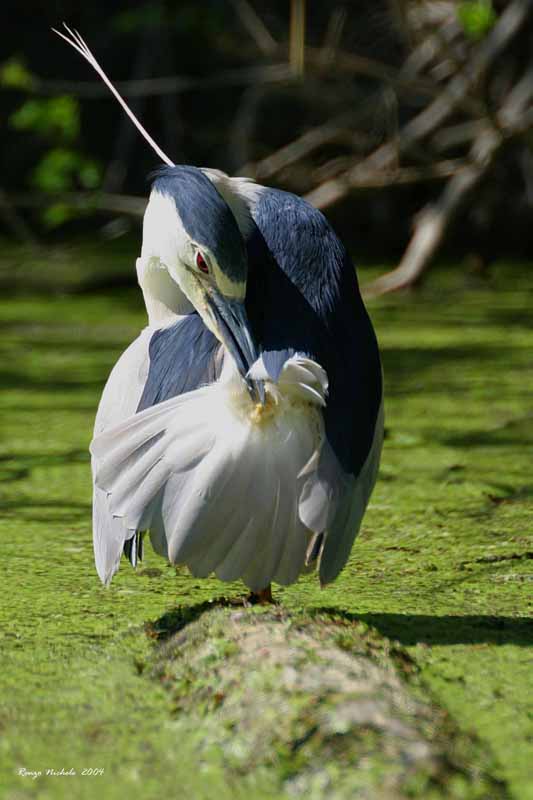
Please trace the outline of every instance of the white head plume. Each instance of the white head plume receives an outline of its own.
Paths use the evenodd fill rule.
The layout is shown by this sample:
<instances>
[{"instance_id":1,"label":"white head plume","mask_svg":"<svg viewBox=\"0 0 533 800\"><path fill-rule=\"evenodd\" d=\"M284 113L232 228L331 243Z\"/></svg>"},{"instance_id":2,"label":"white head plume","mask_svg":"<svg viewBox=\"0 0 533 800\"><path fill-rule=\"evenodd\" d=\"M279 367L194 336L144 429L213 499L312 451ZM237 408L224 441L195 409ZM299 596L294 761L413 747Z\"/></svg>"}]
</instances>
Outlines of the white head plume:
<instances>
[{"instance_id":1,"label":"white head plume","mask_svg":"<svg viewBox=\"0 0 533 800\"><path fill-rule=\"evenodd\" d=\"M110 80L77 30L72 30L63 22L63 26L69 35L66 35L62 32L52 28L54 32L76 50L94 69L113 94L133 123L158 156L169 166L175 166L174 162L166 155L148 133Z\"/></svg>"}]
</instances>

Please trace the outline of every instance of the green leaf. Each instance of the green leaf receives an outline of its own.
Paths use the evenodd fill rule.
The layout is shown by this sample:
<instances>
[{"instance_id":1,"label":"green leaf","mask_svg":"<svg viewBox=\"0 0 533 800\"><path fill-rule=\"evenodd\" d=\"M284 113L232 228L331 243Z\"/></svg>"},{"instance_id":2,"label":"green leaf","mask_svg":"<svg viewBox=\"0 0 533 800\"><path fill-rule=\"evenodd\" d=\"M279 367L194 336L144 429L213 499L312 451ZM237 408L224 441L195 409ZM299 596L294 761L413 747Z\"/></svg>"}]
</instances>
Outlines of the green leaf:
<instances>
[{"instance_id":1,"label":"green leaf","mask_svg":"<svg viewBox=\"0 0 533 800\"><path fill-rule=\"evenodd\" d=\"M51 205L42 212L42 219L45 225L50 228L58 227L76 216L76 211L66 203L58 202Z\"/></svg>"},{"instance_id":2,"label":"green leaf","mask_svg":"<svg viewBox=\"0 0 533 800\"><path fill-rule=\"evenodd\" d=\"M492 0L466 0L460 4L457 10L458 19L468 37L476 41L484 37L492 27L496 19L496 14L492 5Z\"/></svg>"},{"instance_id":3,"label":"green leaf","mask_svg":"<svg viewBox=\"0 0 533 800\"><path fill-rule=\"evenodd\" d=\"M80 117L78 101L73 97L67 95L46 99L29 99L9 117L10 126L18 130L34 131L46 135L60 136L65 141L72 141L78 136L80 127Z\"/></svg>"},{"instance_id":4,"label":"green leaf","mask_svg":"<svg viewBox=\"0 0 533 800\"><path fill-rule=\"evenodd\" d=\"M48 122L51 128L55 128L61 132L66 140L70 141L74 139L78 136L80 128L80 114L78 101L72 97L67 95L48 100Z\"/></svg>"},{"instance_id":5,"label":"green leaf","mask_svg":"<svg viewBox=\"0 0 533 800\"><path fill-rule=\"evenodd\" d=\"M56 192L65 191L73 188L76 174L80 164L80 156L73 151L62 148L54 148L46 153L33 172L32 179L32 183L38 188L43 191L50 192Z\"/></svg>"},{"instance_id":6,"label":"green leaf","mask_svg":"<svg viewBox=\"0 0 533 800\"><path fill-rule=\"evenodd\" d=\"M27 100L20 108L13 112L9 118L9 122L12 127L18 130L30 130L39 126L39 122L41 115L41 101L37 100Z\"/></svg>"},{"instance_id":7,"label":"green leaf","mask_svg":"<svg viewBox=\"0 0 533 800\"><path fill-rule=\"evenodd\" d=\"M124 33L132 33L147 28L157 28L163 24L163 11L162 6L158 3L147 3L137 8L129 9L120 13L115 15L112 22L113 27L118 31Z\"/></svg>"},{"instance_id":8,"label":"green leaf","mask_svg":"<svg viewBox=\"0 0 533 800\"><path fill-rule=\"evenodd\" d=\"M25 90L31 90L34 86L35 80L32 74L30 73L22 59L12 58L0 65L0 85L6 88L20 89Z\"/></svg>"},{"instance_id":9,"label":"green leaf","mask_svg":"<svg viewBox=\"0 0 533 800\"><path fill-rule=\"evenodd\" d=\"M100 185L102 171L100 166L97 162L82 155L74 150L66 148L53 148L44 155L32 173L31 183L41 191L52 193L72 190L81 187L85 189L95 189Z\"/></svg>"},{"instance_id":10,"label":"green leaf","mask_svg":"<svg viewBox=\"0 0 533 800\"><path fill-rule=\"evenodd\" d=\"M102 176L102 171L99 165L94 161L86 158L81 165L78 172L79 183L86 189L96 189L100 184Z\"/></svg>"}]
</instances>

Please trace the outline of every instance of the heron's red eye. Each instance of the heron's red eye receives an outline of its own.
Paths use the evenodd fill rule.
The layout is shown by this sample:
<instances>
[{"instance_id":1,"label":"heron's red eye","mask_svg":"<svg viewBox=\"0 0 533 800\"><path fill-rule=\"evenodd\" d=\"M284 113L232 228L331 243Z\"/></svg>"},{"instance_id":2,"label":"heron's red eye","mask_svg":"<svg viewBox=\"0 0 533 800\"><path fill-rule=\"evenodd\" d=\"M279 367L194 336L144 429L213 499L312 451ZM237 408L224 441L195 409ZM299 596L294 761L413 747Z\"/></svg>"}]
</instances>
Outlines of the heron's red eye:
<instances>
[{"instance_id":1,"label":"heron's red eye","mask_svg":"<svg viewBox=\"0 0 533 800\"><path fill-rule=\"evenodd\" d=\"M199 270L206 274L210 273L209 272L209 268L203 256L200 252L197 252L196 259L196 264Z\"/></svg>"}]
</instances>

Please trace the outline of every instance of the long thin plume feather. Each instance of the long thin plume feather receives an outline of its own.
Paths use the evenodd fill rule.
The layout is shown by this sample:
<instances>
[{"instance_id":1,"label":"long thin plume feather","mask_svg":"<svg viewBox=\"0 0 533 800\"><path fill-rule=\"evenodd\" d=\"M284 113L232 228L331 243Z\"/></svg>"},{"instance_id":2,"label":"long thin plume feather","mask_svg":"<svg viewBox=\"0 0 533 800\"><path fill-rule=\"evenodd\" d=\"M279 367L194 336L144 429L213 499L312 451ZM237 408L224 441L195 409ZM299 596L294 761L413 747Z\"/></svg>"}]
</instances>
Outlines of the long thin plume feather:
<instances>
[{"instance_id":1,"label":"long thin plume feather","mask_svg":"<svg viewBox=\"0 0 533 800\"><path fill-rule=\"evenodd\" d=\"M52 27L52 31L60 37L76 50L94 69L113 94L133 123L158 156L169 166L175 165L161 149L148 133L117 90L100 65L84 40L77 30L72 30L63 22L63 26L69 35L68 36Z\"/></svg>"}]
</instances>

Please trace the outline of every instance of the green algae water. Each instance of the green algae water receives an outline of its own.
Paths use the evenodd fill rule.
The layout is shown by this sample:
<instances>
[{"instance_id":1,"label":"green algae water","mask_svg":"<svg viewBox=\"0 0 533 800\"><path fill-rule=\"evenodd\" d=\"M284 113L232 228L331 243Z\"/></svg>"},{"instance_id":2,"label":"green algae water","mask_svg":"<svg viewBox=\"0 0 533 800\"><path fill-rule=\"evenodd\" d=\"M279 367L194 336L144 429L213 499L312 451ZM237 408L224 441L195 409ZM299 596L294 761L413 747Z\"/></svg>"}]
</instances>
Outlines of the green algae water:
<instances>
[{"instance_id":1,"label":"green algae water","mask_svg":"<svg viewBox=\"0 0 533 800\"><path fill-rule=\"evenodd\" d=\"M479 757L506 796L520 800L533 799L533 475L533 268L499 264L485 283L465 275L460 269L435 271L420 292L388 298L369 304L383 353L386 391L386 437L380 478L349 564L333 585L321 591L314 575L274 593L282 608L298 613L339 615L349 623L364 623L376 636L395 641L414 665L421 687L471 743L472 767ZM0 625L2 664L0 675L0 796L10 798L113 798L171 796L198 798L283 797L276 768L235 775L216 751L198 757L193 737L183 737L171 693L145 669L154 655L153 629L177 609L189 614L222 596L240 596L243 586L196 579L167 565L149 550L137 573L124 562L110 589L101 588L93 567L90 513L91 488L88 449L94 415L102 386L118 355L144 325L144 313L136 291L124 289L73 295L4 295L0 301L1 397L0 482L2 520ZM445 796L470 797L459 785Z\"/></svg>"}]
</instances>

